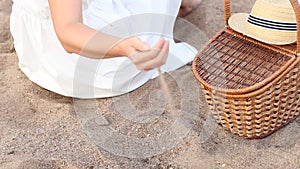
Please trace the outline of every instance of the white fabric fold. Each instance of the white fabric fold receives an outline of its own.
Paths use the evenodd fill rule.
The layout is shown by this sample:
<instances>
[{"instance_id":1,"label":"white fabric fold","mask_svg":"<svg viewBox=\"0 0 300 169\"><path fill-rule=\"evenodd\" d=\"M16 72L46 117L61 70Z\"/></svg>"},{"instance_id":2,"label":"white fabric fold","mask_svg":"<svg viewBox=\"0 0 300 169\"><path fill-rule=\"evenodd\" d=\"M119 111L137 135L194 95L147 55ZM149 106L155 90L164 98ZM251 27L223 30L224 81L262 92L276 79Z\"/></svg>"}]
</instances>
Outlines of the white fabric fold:
<instances>
[{"instance_id":1,"label":"white fabric fold","mask_svg":"<svg viewBox=\"0 0 300 169\"><path fill-rule=\"evenodd\" d=\"M11 17L11 32L14 38L15 47L19 60L19 66L29 79L40 86L54 92L65 96L81 98L100 98L116 96L132 91L158 75L156 70L145 72L137 70L130 60L125 57L101 60L91 59L74 54L70 54L65 51L59 41L55 33L51 19L49 8L47 0L12 0L14 1ZM84 24L100 31L111 34L116 36L125 37L132 35L136 35L148 43L153 46L158 39L162 37L170 41L170 54L168 58L167 64L162 67L163 71L166 72L176 69L191 61L195 57L196 52L192 47L185 43L177 44L173 41L173 28L178 11L180 6L181 0L163 0L159 1L147 0L83 0L83 14Z\"/></svg>"}]
</instances>

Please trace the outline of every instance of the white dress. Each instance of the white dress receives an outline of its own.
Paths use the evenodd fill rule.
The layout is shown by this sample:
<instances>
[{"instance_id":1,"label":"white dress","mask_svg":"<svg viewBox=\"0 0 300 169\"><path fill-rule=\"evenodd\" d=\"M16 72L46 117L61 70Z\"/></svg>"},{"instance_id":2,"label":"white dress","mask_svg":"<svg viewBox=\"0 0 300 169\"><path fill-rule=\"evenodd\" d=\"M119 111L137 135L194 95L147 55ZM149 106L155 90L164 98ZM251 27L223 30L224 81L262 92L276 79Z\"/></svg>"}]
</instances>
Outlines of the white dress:
<instances>
[{"instance_id":1,"label":"white dress","mask_svg":"<svg viewBox=\"0 0 300 169\"><path fill-rule=\"evenodd\" d=\"M91 59L75 54L69 54L64 50L55 33L50 14L48 0L13 0L13 7L11 17L11 32L13 36L15 48L19 59L19 67L31 81L46 89L65 96L80 98L102 98L116 96L132 91L158 75L157 70L153 70L146 72L137 70L134 64L127 57L121 57L110 59ZM193 59L196 52L193 48L185 43L176 44L173 40L173 28L178 11L180 6L181 0L161 0L157 1L153 0L83 0L83 16L84 24L90 27L106 33L121 37L126 37L130 35L137 35L152 46L161 37L170 40L170 52L167 63L162 67L162 71L166 72L177 69Z\"/></svg>"}]
</instances>

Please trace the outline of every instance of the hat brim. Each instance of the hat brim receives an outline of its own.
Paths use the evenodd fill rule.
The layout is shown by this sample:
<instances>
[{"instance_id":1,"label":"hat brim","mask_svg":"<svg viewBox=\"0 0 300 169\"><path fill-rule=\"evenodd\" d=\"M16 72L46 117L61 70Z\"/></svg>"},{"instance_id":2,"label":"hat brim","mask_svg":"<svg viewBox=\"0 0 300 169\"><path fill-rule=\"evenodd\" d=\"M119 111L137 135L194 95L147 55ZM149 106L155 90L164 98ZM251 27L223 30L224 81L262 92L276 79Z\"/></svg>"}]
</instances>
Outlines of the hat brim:
<instances>
[{"instance_id":1,"label":"hat brim","mask_svg":"<svg viewBox=\"0 0 300 169\"><path fill-rule=\"evenodd\" d=\"M243 13L236 13L238 14L233 14L229 19L228 21L229 27L238 32L243 34L244 35L252 38L265 43L277 45L284 45L291 44L296 42L296 36L293 35L296 33L292 33L292 37L290 32L287 36L286 36L281 33L277 32L276 31L267 29L256 26L251 26L254 29L249 29L250 27L247 21L249 16L249 14ZM270 36L270 32L271 34L272 32L273 31L273 36Z\"/></svg>"}]
</instances>

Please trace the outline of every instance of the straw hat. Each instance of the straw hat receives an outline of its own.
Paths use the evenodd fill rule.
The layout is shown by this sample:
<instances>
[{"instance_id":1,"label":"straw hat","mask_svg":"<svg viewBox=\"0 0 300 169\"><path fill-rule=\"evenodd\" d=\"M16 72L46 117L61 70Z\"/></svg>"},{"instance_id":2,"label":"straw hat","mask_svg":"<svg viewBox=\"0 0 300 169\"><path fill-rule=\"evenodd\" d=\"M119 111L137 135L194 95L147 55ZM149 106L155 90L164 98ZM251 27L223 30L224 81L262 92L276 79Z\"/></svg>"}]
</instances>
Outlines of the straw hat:
<instances>
[{"instance_id":1,"label":"straw hat","mask_svg":"<svg viewBox=\"0 0 300 169\"><path fill-rule=\"evenodd\" d=\"M290 44L296 42L297 25L296 20L295 14L291 4L289 0L257 0L254 5L252 9L250 14L241 13L232 15L229 19L228 23L231 28L236 31L260 41L271 44L281 45Z\"/></svg>"}]
</instances>

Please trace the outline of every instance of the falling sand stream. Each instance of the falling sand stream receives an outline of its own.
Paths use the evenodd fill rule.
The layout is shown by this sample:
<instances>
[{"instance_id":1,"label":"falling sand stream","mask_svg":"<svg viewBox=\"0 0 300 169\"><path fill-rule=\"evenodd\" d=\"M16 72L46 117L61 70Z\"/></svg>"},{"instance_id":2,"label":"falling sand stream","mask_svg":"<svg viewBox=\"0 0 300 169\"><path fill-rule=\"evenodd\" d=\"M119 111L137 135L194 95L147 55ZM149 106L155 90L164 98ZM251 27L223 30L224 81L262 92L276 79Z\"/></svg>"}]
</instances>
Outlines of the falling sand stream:
<instances>
[{"instance_id":1,"label":"falling sand stream","mask_svg":"<svg viewBox=\"0 0 300 169\"><path fill-rule=\"evenodd\" d=\"M165 97L167 101L167 107L169 107L169 111L168 114L170 117L174 117L176 116L175 105L173 98L172 98L168 84L167 84L165 79L163 73L162 73L160 68L158 68L159 76L159 80L162 91L163 90Z\"/></svg>"}]
</instances>

